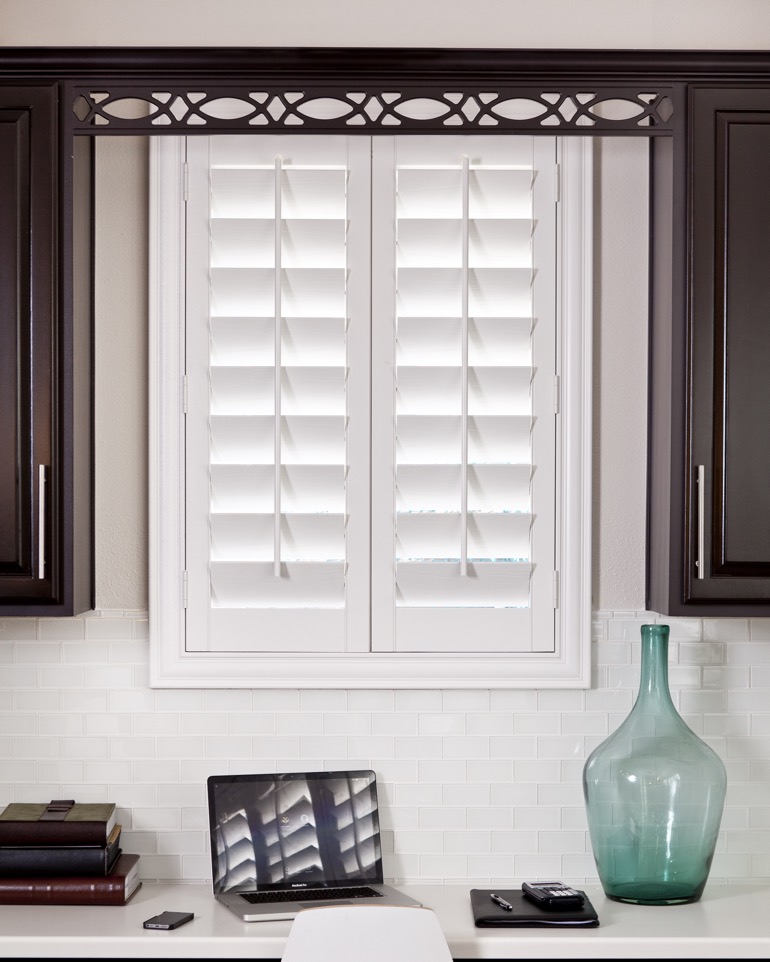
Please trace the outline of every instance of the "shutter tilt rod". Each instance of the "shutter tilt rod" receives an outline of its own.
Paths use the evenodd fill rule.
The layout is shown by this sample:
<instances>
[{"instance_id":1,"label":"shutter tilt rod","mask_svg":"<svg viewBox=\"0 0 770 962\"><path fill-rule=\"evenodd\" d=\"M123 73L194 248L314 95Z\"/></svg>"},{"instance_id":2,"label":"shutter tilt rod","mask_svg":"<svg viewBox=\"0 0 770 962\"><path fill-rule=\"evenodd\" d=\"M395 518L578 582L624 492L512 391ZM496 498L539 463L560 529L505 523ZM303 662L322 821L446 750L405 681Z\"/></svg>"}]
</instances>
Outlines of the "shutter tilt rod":
<instances>
[{"instance_id":1,"label":"shutter tilt rod","mask_svg":"<svg viewBox=\"0 0 770 962\"><path fill-rule=\"evenodd\" d=\"M282 276L281 253L282 212L281 204L282 168L282 157L278 155L275 159L274 189L275 193L274 225L274 302L275 318L274 341L274 549L273 572L275 577L281 577L281 393L282 363L281 352L282 330Z\"/></svg>"},{"instance_id":2,"label":"shutter tilt rod","mask_svg":"<svg viewBox=\"0 0 770 962\"><path fill-rule=\"evenodd\" d=\"M462 361L461 384L461 468L460 491L460 575L467 576L468 542L468 394L469 286L469 157L463 154L462 161L462 297L461 340Z\"/></svg>"}]
</instances>

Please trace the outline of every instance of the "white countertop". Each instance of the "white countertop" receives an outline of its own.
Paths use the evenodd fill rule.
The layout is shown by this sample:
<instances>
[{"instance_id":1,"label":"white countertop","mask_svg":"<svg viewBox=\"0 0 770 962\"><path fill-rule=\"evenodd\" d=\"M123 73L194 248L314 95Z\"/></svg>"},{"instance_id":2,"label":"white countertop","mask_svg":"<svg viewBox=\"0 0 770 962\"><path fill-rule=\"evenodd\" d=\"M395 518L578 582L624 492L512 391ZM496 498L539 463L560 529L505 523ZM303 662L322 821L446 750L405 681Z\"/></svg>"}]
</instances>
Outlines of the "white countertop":
<instances>
[{"instance_id":1,"label":"white countertop","mask_svg":"<svg viewBox=\"0 0 770 962\"><path fill-rule=\"evenodd\" d=\"M746 886L708 886L700 902L686 905L659 907L625 905L606 899L599 886L584 886L600 917L599 928L557 931L539 928L479 929L474 926L467 883L441 885L405 885L399 887L436 911L455 959L579 958L770 958L770 885ZM155 884L146 882L126 906L0 906L0 957L228 958L280 959L291 922L242 922L215 900L209 884ZM143 930L142 921L164 910L194 911L195 920L174 931Z\"/></svg>"}]
</instances>

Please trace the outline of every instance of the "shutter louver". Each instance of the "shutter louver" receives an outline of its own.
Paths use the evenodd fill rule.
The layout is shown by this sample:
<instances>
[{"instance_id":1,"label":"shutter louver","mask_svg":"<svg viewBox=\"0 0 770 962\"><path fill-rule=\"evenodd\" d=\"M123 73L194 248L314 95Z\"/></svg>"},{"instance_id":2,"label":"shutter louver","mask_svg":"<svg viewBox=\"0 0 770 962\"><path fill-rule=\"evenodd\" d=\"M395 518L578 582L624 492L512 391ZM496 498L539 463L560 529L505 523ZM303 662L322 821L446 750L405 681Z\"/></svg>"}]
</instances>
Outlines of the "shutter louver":
<instances>
[{"instance_id":1,"label":"shutter louver","mask_svg":"<svg viewBox=\"0 0 770 962\"><path fill-rule=\"evenodd\" d=\"M380 431L393 425L393 451L384 451L374 477L382 472L393 478L392 489L381 486L379 509L394 518L394 536L382 525L375 537L375 578L389 583L379 594L380 604L394 604L393 637L375 631L375 649L408 652L515 652L554 647L552 604L535 627L532 616L536 594L554 583L554 522L555 420L552 400L555 366L555 279L550 266L555 246L554 147L531 138L417 138L397 138L383 149L382 167L389 170L395 202L381 192L373 229L377 238L379 218L392 220L395 321L383 325L392 342L380 341L381 351L393 359L392 367L375 375L375 390L383 401Z\"/></svg>"}]
</instances>

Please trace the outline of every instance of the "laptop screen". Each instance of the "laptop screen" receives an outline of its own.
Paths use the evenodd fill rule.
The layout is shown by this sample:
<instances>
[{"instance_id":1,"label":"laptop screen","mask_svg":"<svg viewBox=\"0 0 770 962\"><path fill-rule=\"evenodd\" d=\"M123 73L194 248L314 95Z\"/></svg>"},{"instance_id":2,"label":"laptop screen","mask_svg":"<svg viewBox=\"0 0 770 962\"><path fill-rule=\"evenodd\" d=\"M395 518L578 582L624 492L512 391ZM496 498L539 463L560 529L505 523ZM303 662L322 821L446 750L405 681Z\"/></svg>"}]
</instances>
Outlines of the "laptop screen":
<instances>
[{"instance_id":1,"label":"laptop screen","mask_svg":"<svg viewBox=\"0 0 770 962\"><path fill-rule=\"evenodd\" d=\"M207 781L213 883L214 893L313 888L382 882L382 865L375 777L374 772L364 771L210 776Z\"/></svg>"}]
</instances>

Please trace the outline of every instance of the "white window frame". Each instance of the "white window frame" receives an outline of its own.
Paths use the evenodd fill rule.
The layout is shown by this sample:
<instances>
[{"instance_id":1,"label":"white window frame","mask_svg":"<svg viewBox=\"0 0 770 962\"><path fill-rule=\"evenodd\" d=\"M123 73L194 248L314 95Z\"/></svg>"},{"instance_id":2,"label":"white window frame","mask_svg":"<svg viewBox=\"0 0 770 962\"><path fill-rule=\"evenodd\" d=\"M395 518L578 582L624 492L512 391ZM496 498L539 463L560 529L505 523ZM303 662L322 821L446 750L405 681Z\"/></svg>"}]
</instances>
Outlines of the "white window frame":
<instances>
[{"instance_id":1,"label":"white window frame","mask_svg":"<svg viewBox=\"0 0 770 962\"><path fill-rule=\"evenodd\" d=\"M178 347L183 319L184 255L180 231L170 231L184 198L181 140L175 150L153 151L150 175L150 343L149 347L150 533L149 583L150 647L150 686L157 688L413 688L426 689L587 688L590 684L591 599L591 544L592 234L592 139L568 136L559 140L560 201L557 223L558 270L560 274L558 376L557 404L562 422L558 452L557 507L560 529L558 570L561 574L554 588L557 625L555 651L494 654L366 652L290 654L190 652L185 650L184 611L184 569L183 374ZM158 163L175 164L177 191L159 191Z\"/></svg>"}]
</instances>

